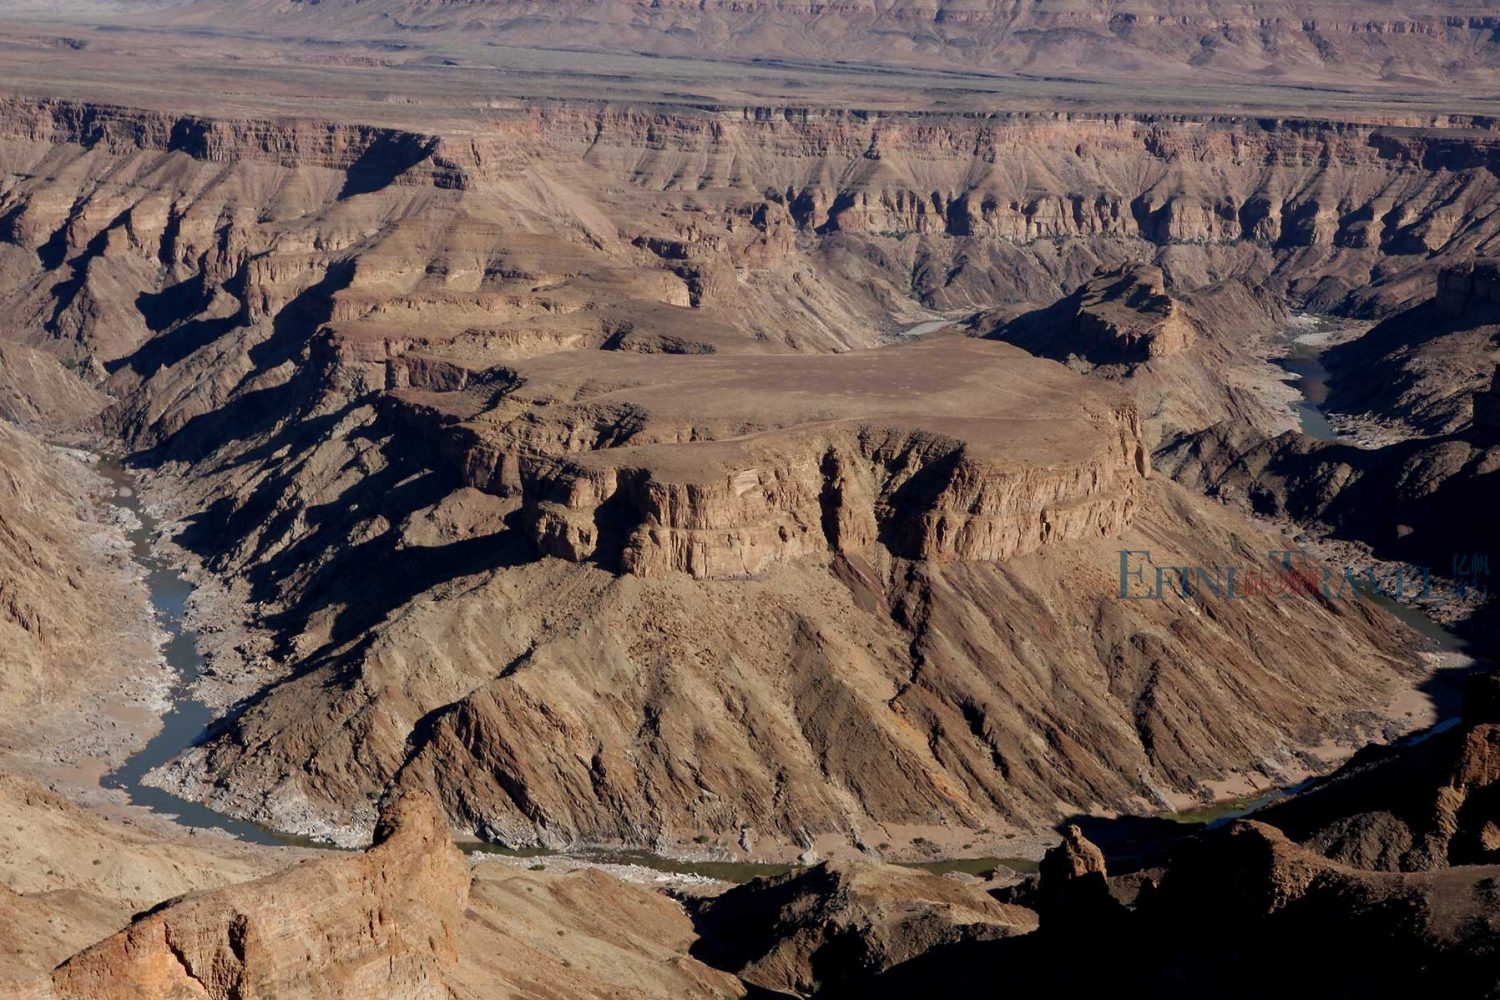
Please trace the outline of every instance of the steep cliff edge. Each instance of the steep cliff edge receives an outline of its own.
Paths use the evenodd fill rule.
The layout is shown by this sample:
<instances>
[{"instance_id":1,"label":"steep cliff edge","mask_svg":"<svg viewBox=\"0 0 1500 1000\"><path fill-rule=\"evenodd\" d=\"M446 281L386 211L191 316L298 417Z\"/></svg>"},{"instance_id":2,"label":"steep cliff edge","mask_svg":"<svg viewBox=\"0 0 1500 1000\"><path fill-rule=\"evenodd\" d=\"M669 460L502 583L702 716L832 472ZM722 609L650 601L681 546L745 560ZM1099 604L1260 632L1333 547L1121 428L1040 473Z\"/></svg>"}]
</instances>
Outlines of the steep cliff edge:
<instances>
[{"instance_id":1,"label":"steep cliff edge","mask_svg":"<svg viewBox=\"0 0 1500 1000\"><path fill-rule=\"evenodd\" d=\"M498 113L482 127L432 134L303 119L199 119L72 102L6 100L0 125L12 158L2 230L15 249L0 272L0 310L30 342L112 374L118 393L154 378L147 426L165 409L193 413L229 391L172 369L204 347L221 349L290 308L304 323L333 322L383 353L447 347L473 364L523 353L596 346L671 351L822 350L871 345L913 299L946 310L1054 300L1086 282L1097 267L1157 256L1181 292L1238 274L1316 308L1384 312L1430 289L1432 269L1423 254L1468 255L1490 244L1496 221L1476 209L1495 195L1493 136L1480 128L1401 129L1333 122L1040 113L964 116L770 109L606 108L558 105ZM65 158L68 169L32 168Z\"/></svg>"},{"instance_id":2,"label":"steep cliff edge","mask_svg":"<svg viewBox=\"0 0 1500 1000\"><path fill-rule=\"evenodd\" d=\"M1012 349L952 338L825 358L697 359L615 357L595 353L518 364L505 373L513 387L458 393L397 391L386 405L395 420L448 456L463 484L518 501L533 543L541 553L643 575L744 576L800 555L858 552L878 541L906 559L1001 560L1035 551L1051 541L1112 536L1129 522L1136 480L1149 475L1149 461L1133 411L1103 395L1095 404L1076 407L1076 385L1061 369Z\"/></svg>"}]
</instances>

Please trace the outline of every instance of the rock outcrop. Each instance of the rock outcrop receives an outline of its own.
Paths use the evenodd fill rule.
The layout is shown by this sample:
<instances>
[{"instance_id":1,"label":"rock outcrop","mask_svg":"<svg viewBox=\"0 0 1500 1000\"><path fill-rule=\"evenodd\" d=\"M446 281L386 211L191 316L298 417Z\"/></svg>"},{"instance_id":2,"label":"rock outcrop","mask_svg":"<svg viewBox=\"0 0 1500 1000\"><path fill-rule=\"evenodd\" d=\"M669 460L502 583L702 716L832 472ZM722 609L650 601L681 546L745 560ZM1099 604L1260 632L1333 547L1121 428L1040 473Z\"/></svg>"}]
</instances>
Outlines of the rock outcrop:
<instances>
[{"instance_id":1,"label":"rock outcrop","mask_svg":"<svg viewBox=\"0 0 1500 1000\"><path fill-rule=\"evenodd\" d=\"M1035 903L1039 918L1050 933L1062 924L1071 928L1095 924L1102 932L1110 919L1118 920L1120 908L1110 895L1106 860L1100 849L1088 840L1075 824L1063 827L1061 843L1049 849L1039 864Z\"/></svg>"},{"instance_id":2,"label":"rock outcrop","mask_svg":"<svg viewBox=\"0 0 1500 1000\"><path fill-rule=\"evenodd\" d=\"M1248 426L1269 437L1286 428L1287 411L1254 387L1262 344L1279 333L1287 311L1243 278L1231 278L1188 290L1169 292L1163 269L1153 265L1135 265L1099 272L1072 294L1048 305L1005 307L976 314L965 324L973 335L1012 343L1036 355L1061 361L1100 380L1118 383L1129 393L1142 419L1144 437L1151 447L1217 425Z\"/></svg>"},{"instance_id":3,"label":"rock outcrop","mask_svg":"<svg viewBox=\"0 0 1500 1000\"><path fill-rule=\"evenodd\" d=\"M47 997L51 970L69 956L121 929L137 913L165 898L259 877L292 860L288 858L273 859L243 846L185 836L165 836L89 812L26 779L0 773L0 803L7 821L0 828L0 990L3 996Z\"/></svg>"},{"instance_id":4,"label":"rock outcrop","mask_svg":"<svg viewBox=\"0 0 1500 1000\"><path fill-rule=\"evenodd\" d=\"M1500 305L1500 261L1493 258L1479 258L1440 269L1437 278L1436 305L1443 316L1450 319L1458 318L1472 311L1484 311Z\"/></svg>"},{"instance_id":5,"label":"rock outcrop","mask_svg":"<svg viewBox=\"0 0 1500 1000\"><path fill-rule=\"evenodd\" d=\"M733 998L746 992L741 982L688 956L697 935L681 905L659 892L586 869L565 873L533 871L499 862L471 863L460 857L430 799L414 793L386 806L376 846L356 855L266 848L118 823L86 812L25 782L0 776L0 801L6 808L0 878L0 995L53 1000L269 997L438 997L471 1000L549 995L579 997Z\"/></svg>"},{"instance_id":6,"label":"rock outcrop","mask_svg":"<svg viewBox=\"0 0 1500 1000\"><path fill-rule=\"evenodd\" d=\"M996 968L1006 968L1008 986L1027 995L1070 996L1115 990L1129 995L1168 995L1213 978L1232 996L1265 997L1286 989L1286 983L1268 981L1266 955L1284 957L1296 971L1296 989L1324 995L1405 995L1447 990L1479 996L1491 988L1498 971L1492 942L1500 916L1492 889L1500 867L1476 866L1428 874L1373 873L1338 864L1293 843L1276 828L1259 822L1239 821L1180 847L1162 870L1148 873L1132 907L1116 906L1107 931L1099 926L1097 910L1066 911L1044 920L1038 933L997 941L939 947L883 975L860 995L896 998L921 989L957 996L993 981Z\"/></svg>"},{"instance_id":7,"label":"rock outcrop","mask_svg":"<svg viewBox=\"0 0 1500 1000\"><path fill-rule=\"evenodd\" d=\"M1297 841L1336 861L1363 869L1386 871L1428 871L1456 866L1500 863L1500 711L1496 711L1500 679L1490 673L1469 678L1461 724L1411 747L1367 750L1314 790L1264 810L1263 817Z\"/></svg>"},{"instance_id":8,"label":"rock outcrop","mask_svg":"<svg viewBox=\"0 0 1500 1000\"><path fill-rule=\"evenodd\" d=\"M1075 293L1078 336L1083 354L1095 363L1121 363L1142 362L1183 351L1195 342L1197 334L1194 324L1184 316L1182 306L1167 294L1161 270L1152 266L1116 271L1094 279Z\"/></svg>"},{"instance_id":9,"label":"rock outcrop","mask_svg":"<svg viewBox=\"0 0 1500 1000\"><path fill-rule=\"evenodd\" d=\"M798 996L855 995L876 976L931 949L963 942L991 941L1031 932L1036 927L1036 915L1021 907L996 902L980 888L917 870L867 862L823 863L809 869L774 878L758 879L699 904L697 924L702 940L697 950L711 964L733 970L747 984L779 994Z\"/></svg>"},{"instance_id":10,"label":"rock outcrop","mask_svg":"<svg viewBox=\"0 0 1500 1000\"><path fill-rule=\"evenodd\" d=\"M261 880L170 901L136 918L129 927L61 964L53 980L59 996L78 1000L175 997L336 997L449 998L442 968L456 962L456 943L470 885L467 867L433 802L413 794L397 799L385 809L373 848L360 856L311 862Z\"/></svg>"},{"instance_id":11,"label":"rock outcrop","mask_svg":"<svg viewBox=\"0 0 1500 1000\"><path fill-rule=\"evenodd\" d=\"M497 390L452 396L431 392L399 393L391 402L396 418L448 454L465 484L517 502L539 552L647 577L683 571L697 578L743 576L761 572L773 563L810 555L855 554L878 541L904 559L1004 560L1061 540L1115 536L1130 521L1137 481L1149 475L1149 461L1134 412L1103 397L1097 405L1075 408L1066 372L1012 349L952 338L822 359L635 359L595 355L514 365Z\"/></svg>"}]
</instances>

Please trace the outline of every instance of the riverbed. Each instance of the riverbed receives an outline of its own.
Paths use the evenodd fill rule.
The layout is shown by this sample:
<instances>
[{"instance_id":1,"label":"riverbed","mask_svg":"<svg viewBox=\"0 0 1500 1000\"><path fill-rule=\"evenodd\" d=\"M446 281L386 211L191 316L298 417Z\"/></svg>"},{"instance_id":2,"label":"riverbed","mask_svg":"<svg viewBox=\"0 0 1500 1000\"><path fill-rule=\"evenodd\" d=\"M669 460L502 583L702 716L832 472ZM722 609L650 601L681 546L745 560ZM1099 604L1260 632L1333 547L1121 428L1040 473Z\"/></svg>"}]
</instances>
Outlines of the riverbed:
<instances>
[{"instance_id":1,"label":"riverbed","mask_svg":"<svg viewBox=\"0 0 1500 1000\"><path fill-rule=\"evenodd\" d=\"M203 662L193 633L185 627L184 618L193 586L153 550L159 524L137 494L131 474L115 458L102 458L96 470L115 489L113 503L134 515L127 532L132 559L142 567L158 627L167 636L161 652L176 676L169 709L161 717L161 730L143 747L101 780L105 787L123 791L133 805L172 819L183 828L220 830L246 842L275 846L312 844L309 840L282 833L222 814L145 782L146 777L154 768L166 764L205 735L215 713L192 695L192 685L199 678Z\"/></svg>"},{"instance_id":2,"label":"riverbed","mask_svg":"<svg viewBox=\"0 0 1500 1000\"><path fill-rule=\"evenodd\" d=\"M1292 407L1303 434L1321 441L1346 441L1332 424L1323 409L1329 394L1329 374L1321 359L1337 329L1311 319L1288 332L1288 353L1275 362L1292 377L1286 382L1300 393ZM1448 689L1441 701L1456 709L1464 669L1474 662L1467 643L1417 607L1377 594L1368 594L1360 598L1378 604L1425 640L1443 665L1436 669L1433 686L1438 690ZM1183 822L1217 826L1251 814L1260 808L1316 786L1323 778L1315 775L1297 783L1248 796L1217 802L1195 809L1166 813L1163 817ZM1456 714L1446 714L1434 723L1392 742L1396 746L1415 745L1460 723ZM1444 684L1443 671L1450 671L1450 683Z\"/></svg>"}]
</instances>

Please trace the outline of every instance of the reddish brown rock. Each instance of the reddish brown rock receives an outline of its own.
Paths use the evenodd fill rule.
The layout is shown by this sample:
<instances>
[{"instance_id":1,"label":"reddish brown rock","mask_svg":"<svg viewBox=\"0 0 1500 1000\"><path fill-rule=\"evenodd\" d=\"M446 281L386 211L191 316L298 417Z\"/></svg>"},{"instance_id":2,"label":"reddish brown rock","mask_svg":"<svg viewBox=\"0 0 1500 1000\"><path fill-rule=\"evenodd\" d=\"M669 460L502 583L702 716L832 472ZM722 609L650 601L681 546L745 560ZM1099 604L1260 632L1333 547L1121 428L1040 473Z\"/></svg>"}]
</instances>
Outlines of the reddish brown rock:
<instances>
[{"instance_id":1,"label":"reddish brown rock","mask_svg":"<svg viewBox=\"0 0 1500 1000\"><path fill-rule=\"evenodd\" d=\"M464 916L469 886L467 864L452 843L446 825L431 800L412 793L394 800L383 813L375 845L363 855L310 862L262 880L172 900L137 918L130 927L71 958L58 969L54 983L60 996L79 1000L178 997L336 997L449 998L443 970L456 962L456 938Z\"/></svg>"}]
</instances>

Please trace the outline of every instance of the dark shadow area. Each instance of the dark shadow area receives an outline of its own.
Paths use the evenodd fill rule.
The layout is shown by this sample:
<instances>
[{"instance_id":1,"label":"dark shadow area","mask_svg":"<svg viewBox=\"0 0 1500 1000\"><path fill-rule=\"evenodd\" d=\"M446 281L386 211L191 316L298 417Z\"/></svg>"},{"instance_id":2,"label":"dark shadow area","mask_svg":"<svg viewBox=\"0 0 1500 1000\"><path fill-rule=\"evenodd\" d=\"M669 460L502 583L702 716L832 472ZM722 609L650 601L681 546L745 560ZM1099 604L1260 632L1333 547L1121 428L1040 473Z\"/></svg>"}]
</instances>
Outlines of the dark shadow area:
<instances>
[{"instance_id":1,"label":"dark shadow area","mask_svg":"<svg viewBox=\"0 0 1500 1000\"><path fill-rule=\"evenodd\" d=\"M436 147L438 139L405 132L382 131L375 134L367 147L346 170L344 184L339 194L341 200L377 191L393 183L399 176L429 157Z\"/></svg>"},{"instance_id":2,"label":"dark shadow area","mask_svg":"<svg viewBox=\"0 0 1500 1000\"><path fill-rule=\"evenodd\" d=\"M66 258L68 246L68 226L66 222L54 231L45 242L38 247L36 252L39 262L44 270L51 271L61 266ZM15 214L18 216L21 210L18 206Z\"/></svg>"},{"instance_id":3,"label":"dark shadow area","mask_svg":"<svg viewBox=\"0 0 1500 1000\"><path fill-rule=\"evenodd\" d=\"M1036 356L1062 362L1073 356L1085 354L1084 345L1078 344L1077 294L1060 299L1048 306L1026 312L1012 318L995 323L987 329L975 331L985 338L1013 344Z\"/></svg>"},{"instance_id":4,"label":"dark shadow area","mask_svg":"<svg viewBox=\"0 0 1500 1000\"><path fill-rule=\"evenodd\" d=\"M163 368L173 366L243 324L245 320L243 305L234 315L218 318L195 318L195 314L209 307L212 296L201 274L154 293L141 293L134 302L147 328L157 335L148 340L133 354L105 365L111 374L127 366L144 380ZM221 286L227 292L242 303L246 277L243 268Z\"/></svg>"},{"instance_id":5,"label":"dark shadow area","mask_svg":"<svg viewBox=\"0 0 1500 1000\"><path fill-rule=\"evenodd\" d=\"M642 523L640 490L648 476L638 471L622 470L614 493L596 507L594 514L596 541L592 560L612 572L618 572L622 565L626 546L634 530Z\"/></svg>"},{"instance_id":6,"label":"dark shadow area","mask_svg":"<svg viewBox=\"0 0 1500 1000\"><path fill-rule=\"evenodd\" d=\"M210 299L204 278L201 274L170 286L159 292L142 292L136 297L135 306L147 328L154 333L160 333L206 307Z\"/></svg>"},{"instance_id":7,"label":"dark shadow area","mask_svg":"<svg viewBox=\"0 0 1500 1000\"><path fill-rule=\"evenodd\" d=\"M146 465L171 460L198 463L228 443L271 435L251 456L241 456L239 464L254 460L254 455L267 455L291 442L310 440L319 427L332 421L324 416L313 426L300 421L322 395L321 373L315 359L305 358L285 383L238 393L220 407L193 417L167 439L136 457ZM257 368L242 383L300 357L313 345L319 327L332 315L333 295L351 282L355 265L350 260L333 263L321 280L292 299L273 319L271 337L249 349L248 356ZM222 329L215 320L201 324L189 323L165 338L155 338L134 357L145 369L153 371L163 363L172 363L233 327L237 321L227 321ZM166 345L158 350L152 346L166 340ZM286 428L283 433L272 433L278 426Z\"/></svg>"},{"instance_id":8,"label":"dark shadow area","mask_svg":"<svg viewBox=\"0 0 1500 1000\"><path fill-rule=\"evenodd\" d=\"M1356 339L1327 348L1320 358L1330 377L1330 390L1325 409L1338 413L1393 416L1397 415L1425 433L1440 433L1440 415L1424 425L1420 415L1412 415L1401 402L1404 395L1418 386L1419 369L1391 363L1389 359L1452 335L1500 325L1500 303L1475 302L1454 316L1447 315L1436 300L1429 300L1382 321Z\"/></svg>"},{"instance_id":9,"label":"dark shadow area","mask_svg":"<svg viewBox=\"0 0 1500 1000\"><path fill-rule=\"evenodd\" d=\"M952 482L963 456L961 450L953 450L922 465L918 472L908 478L890 495L888 515L880 519L877 525L877 540L899 558L920 559L925 549L924 529L921 515L935 509L938 500ZM913 460L907 452L896 460L902 462Z\"/></svg>"},{"instance_id":10,"label":"dark shadow area","mask_svg":"<svg viewBox=\"0 0 1500 1000\"><path fill-rule=\"evenodd\" d=\"M105 365L105 369L110 375L127 366L142 379L149 378L162 369L179 363L197 351L211 344L241 325L241 318L237 315L215 319L190 320L148 340L133 354Z\"/></svg>"},{"instance_id":11,"label":"dark shadow area","mask_svg":"<svg viewBox=\"0 0 1500 1000\"><path fill-rule=\"evenodd\" d=\"M138 456L141 463L151 465L170 460L193 462L201 461L228 443L256 437L282 421L294 421L305 405L315 400L318 389L316 373L302 372L284 384L251 391L237 396L218 409L193 417L166 441Z\"/></svg>"},{"instance_id":12,"label":"dark shadow area","mask_svg":"<svg viewBox=\"0 0 1500 1000\"><path fill-rule=\"evenodd\" d=\"M98 232L73 259L66 260L68 232L69 226L65 223L38 251L39 258L46 270L55 270L67 263L69 276L51 286L48 292L54 303L51 315L44 326L52 334L58 334L60 319L83 290L90 262L103 256L112 230L129 218L129 208L120 213Z\"/></svg>"},{"instance_id":13,"label":"dark shadow area","mask_svg":"<svg viewBox=\"0 0 1500 1000\"><path fill-rule=\"evenodd\" d=\"M323 277L290 300L273 318L271 336L250 350L249 356L258 369L273 368L298 356L317 332L332 317L334 294L350 286L355 272L355 260L349 259L331 262Z\"/></svg>"}]
</instances>

